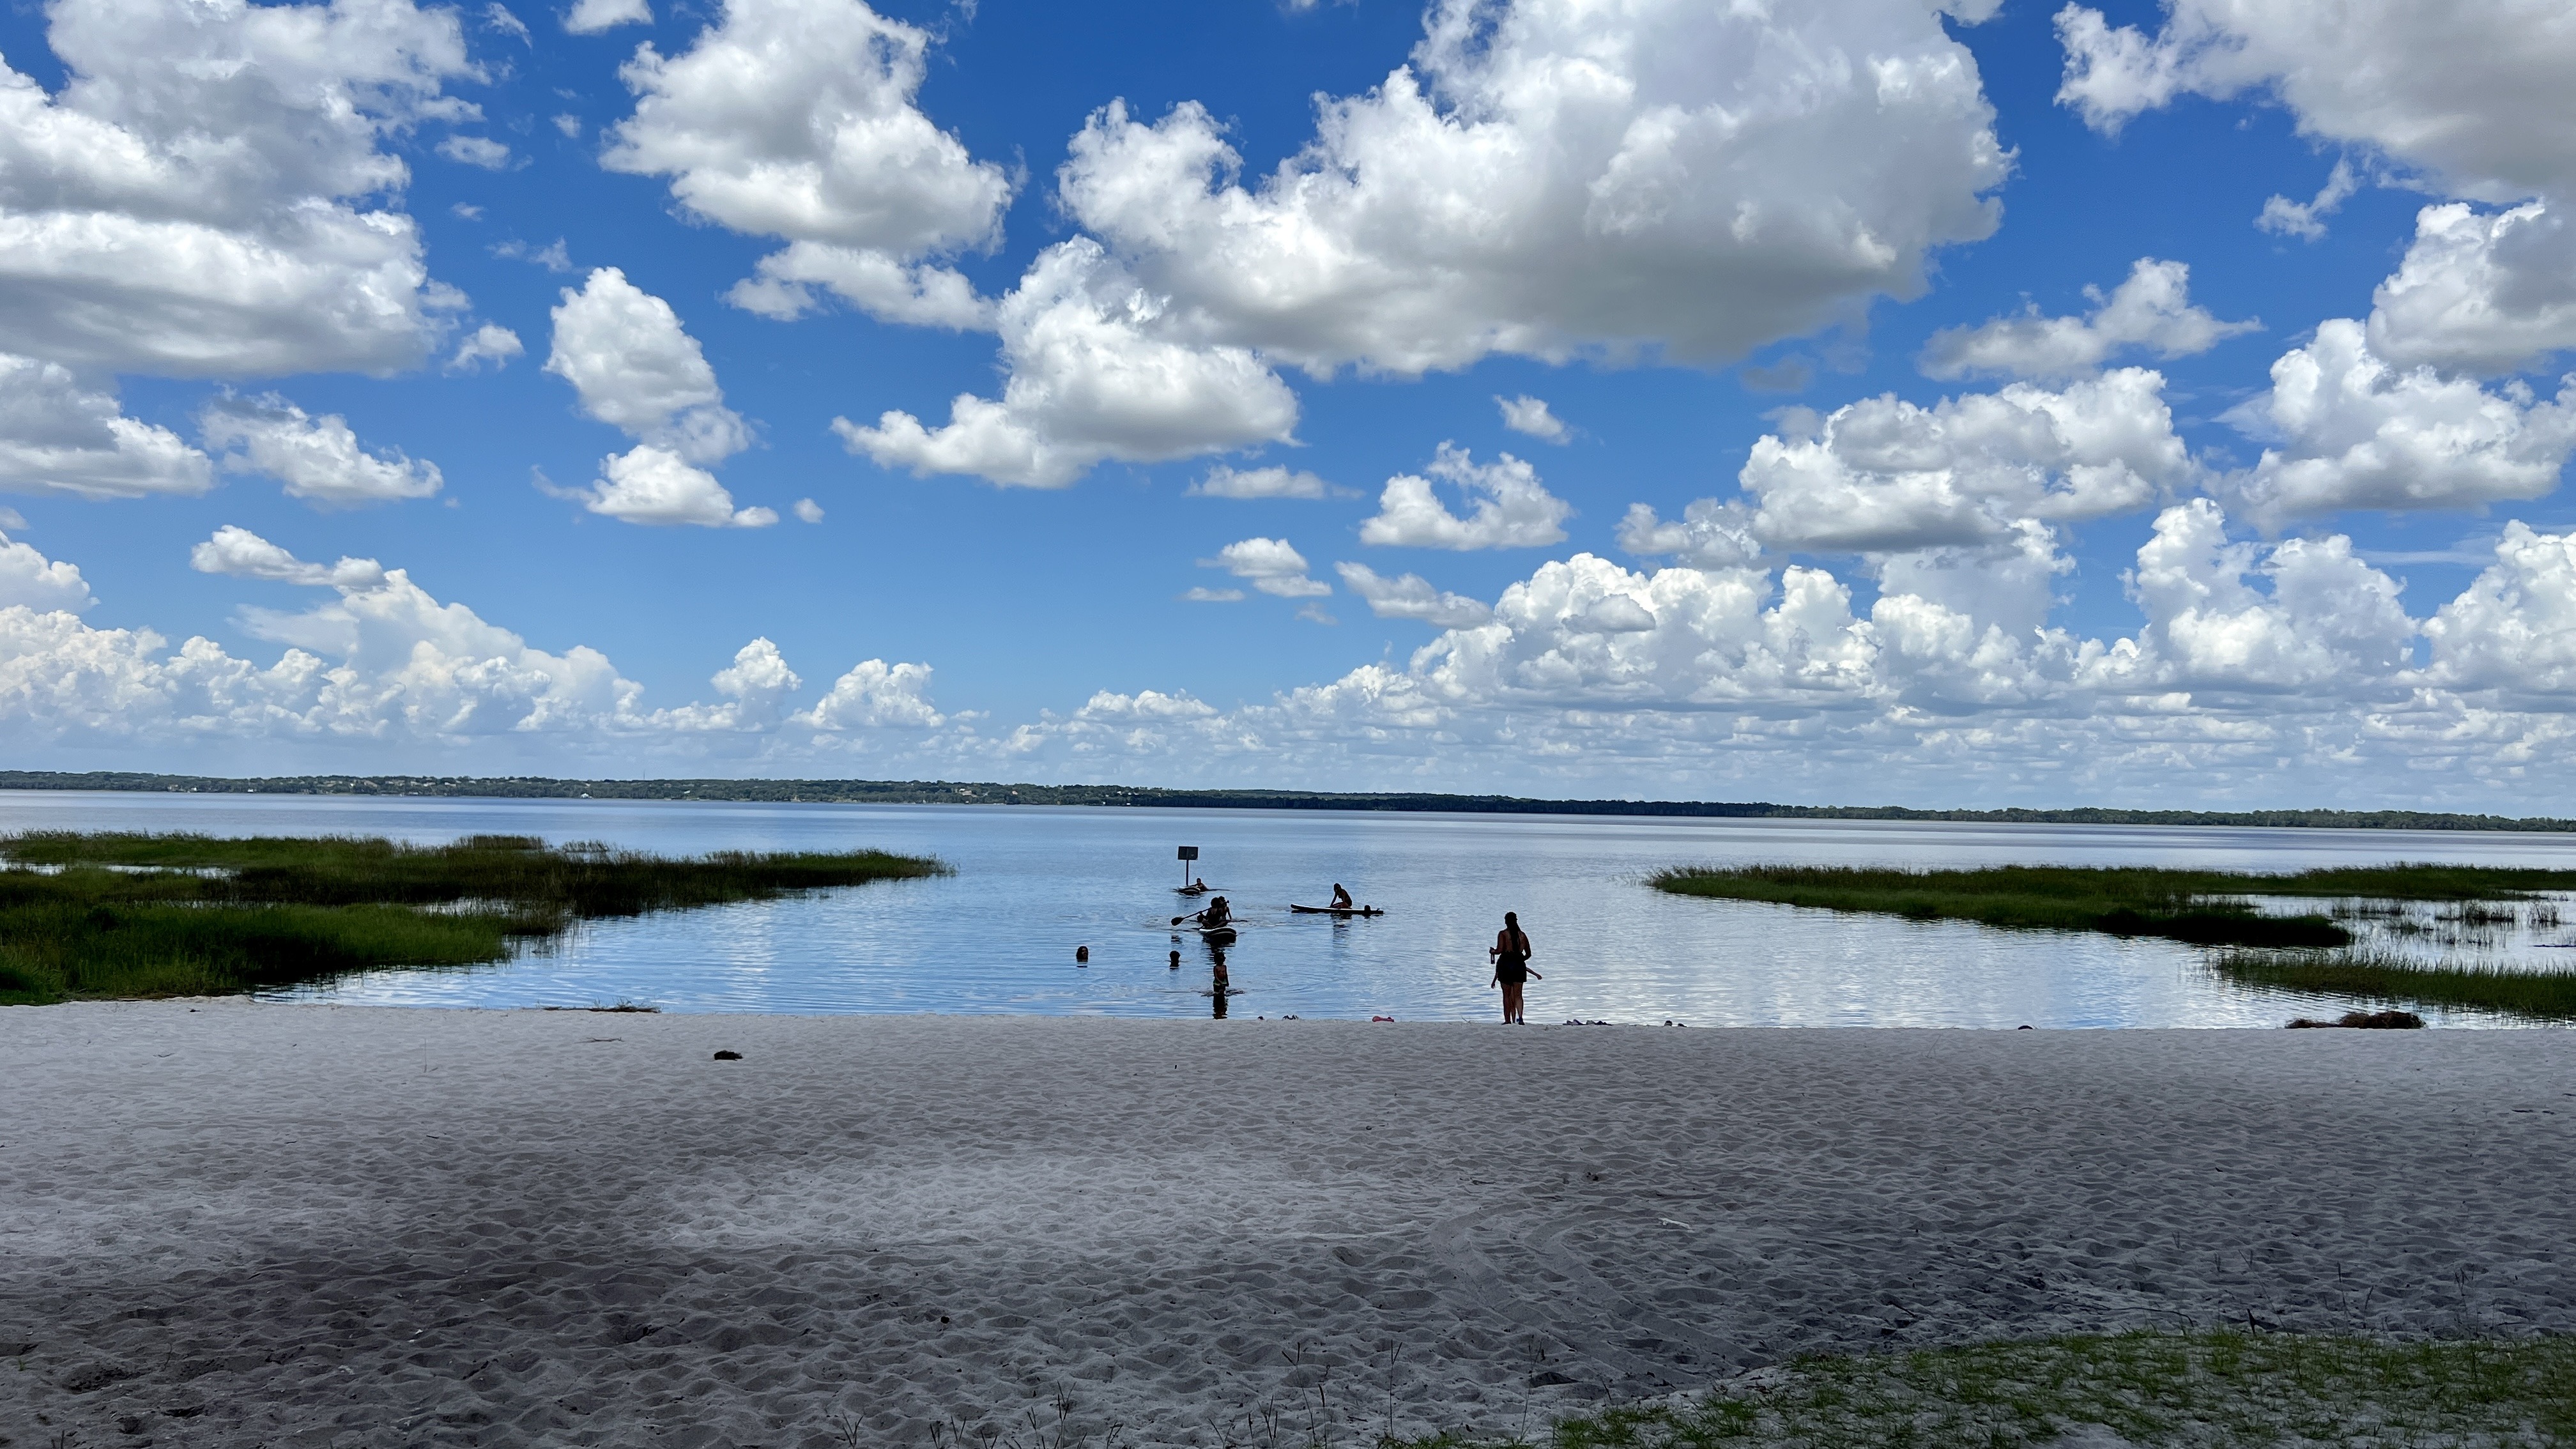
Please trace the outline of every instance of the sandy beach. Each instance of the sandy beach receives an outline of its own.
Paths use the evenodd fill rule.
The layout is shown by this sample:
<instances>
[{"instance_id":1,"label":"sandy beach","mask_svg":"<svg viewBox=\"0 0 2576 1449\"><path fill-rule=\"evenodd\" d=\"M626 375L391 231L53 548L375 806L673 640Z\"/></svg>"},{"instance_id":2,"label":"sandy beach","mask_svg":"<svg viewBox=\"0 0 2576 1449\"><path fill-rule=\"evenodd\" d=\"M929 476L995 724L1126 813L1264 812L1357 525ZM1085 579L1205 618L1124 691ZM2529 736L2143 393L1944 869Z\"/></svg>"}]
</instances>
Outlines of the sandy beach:
<instances>
[{"instance_id":1,"label":"sandy beach","mask_svg":"<svg viewBox=\"0 0 2576 1449\"><path fill-rule=\"evenodd\" d=\"M230 1001L20 1008L0 1012L0 1432L13 1443L702 1445L928 1442L935 1424L1164 1443L1359 1442L1385 1430L1505 1432L1584 1405L1664 1395L1795 1354L2097 1329L2234 1324L2404 1334L2576 1331L2576 1033L1768 1031L1012 1018L675 1016L278 1007Z\"/></svg>"}]
</instances>

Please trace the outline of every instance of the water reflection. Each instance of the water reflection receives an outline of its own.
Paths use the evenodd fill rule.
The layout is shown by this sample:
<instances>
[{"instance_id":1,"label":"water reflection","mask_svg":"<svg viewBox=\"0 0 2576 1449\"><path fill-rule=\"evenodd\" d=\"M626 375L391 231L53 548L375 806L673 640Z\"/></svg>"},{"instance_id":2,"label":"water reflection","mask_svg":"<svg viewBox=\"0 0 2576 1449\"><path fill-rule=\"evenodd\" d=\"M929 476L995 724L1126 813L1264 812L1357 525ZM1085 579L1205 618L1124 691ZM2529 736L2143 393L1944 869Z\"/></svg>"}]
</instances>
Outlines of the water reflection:
<instances>
[{"instance_id":1,"label":"water reflection","mask_svg":"<svg viewBox=\"0 0 2576 1449\"><path fill-rule=\"evenodd\" d=\"M2336 1003L2233 985L2214 976L2196 950L2165 941L2026 933L1663 896L1642 881L1668 865L1767 861L1950 866L2026 862L2274 870L2428 860L2576 868L2576 837L2542 835L1981 825L1934 822L1773 821L589 801L482 801L0 792L0 829L181 829L219 833L382 834L423 841L504 832L660 851L874 847L940 856L960 873L796 899L589 924L553 949L492 970L375 972L287 995L360 1004L581 1005L629 1000L674 1010L1018 1012L1188 1016L1225 1002L1172 952L1171 915L1197 903L1173 894L1173 846L1195 842L1222 863L1241 941L1229 949L1229 993L1257 992L1268 1016L1493 1020L1487 950L1502 909L1514 908L1547 954L1537 1018L1740 1025L2275 1026ZM2551 965L2572 934L2525 915L2515 923L2425 919L2425 942L2480 933ZM1388 914L1363 921L1288 913L1338 881ZM1094 948L1089 970L1067 964L1080 943Z\"/></svg>"},{"instance_id":2,"label":"water reflection","mask_svg":"<svg viewBox=\"0 0 2576 1449\"><path fill-rule=\"evenodd\" d=\"M2467 965L2514 971L2576 971L2576 934L2564 922L2576 908L2576 893L2541 893L2532 899L2515 901L2395 901L2373 898L2250 898L2248 904L2264 915L2321 913L2351 932L2353 953L2426 965Z\"/></svg>"}]
</instances>

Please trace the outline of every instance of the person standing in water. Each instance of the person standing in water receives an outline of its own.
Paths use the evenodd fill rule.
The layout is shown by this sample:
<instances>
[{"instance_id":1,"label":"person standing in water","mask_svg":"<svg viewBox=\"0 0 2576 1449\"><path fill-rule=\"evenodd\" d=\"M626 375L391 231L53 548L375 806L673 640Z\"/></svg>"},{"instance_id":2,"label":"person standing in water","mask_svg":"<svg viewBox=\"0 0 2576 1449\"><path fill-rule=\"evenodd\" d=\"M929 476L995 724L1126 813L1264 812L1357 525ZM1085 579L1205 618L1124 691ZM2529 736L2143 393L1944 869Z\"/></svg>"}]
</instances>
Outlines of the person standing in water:
<instances>
[{"instance_id":1,"label":"person standing in water","mask_svg":"<svg viewBox=\"0 0 2576 1449\"><path fill-rule=\"evenodd\" d=\"M1530 969L1528 964L1532 951L1530 940L1519 924L1515 912L1505 912L1503 928L1489 952L1494 968L1493 984L1501 988L1505 1024L1524 1024L1524 984L1529 978L1544 979L1541 974Z\"/></svg>"}]
</instances>

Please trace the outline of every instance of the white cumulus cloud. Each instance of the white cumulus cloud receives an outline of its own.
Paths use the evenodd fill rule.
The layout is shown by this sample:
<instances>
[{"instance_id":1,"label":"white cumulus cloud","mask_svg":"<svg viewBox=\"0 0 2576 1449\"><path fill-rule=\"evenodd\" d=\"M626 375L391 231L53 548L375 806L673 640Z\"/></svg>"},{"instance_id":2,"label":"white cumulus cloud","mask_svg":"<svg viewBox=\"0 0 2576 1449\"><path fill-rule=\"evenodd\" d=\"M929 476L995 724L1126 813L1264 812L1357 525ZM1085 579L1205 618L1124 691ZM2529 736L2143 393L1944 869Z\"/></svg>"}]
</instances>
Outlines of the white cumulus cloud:
<instances>
[{"instance_id":1,"label":"white cumulus cloud","mask_svg":"<svg viewBox=\"0 0 2576 1449\"><path fill-rule=\"evenodd\" d=\"M2323 239L2327 230L2322 218L2332 214L2359 188L2357 174L2348 159L2338 159L2325 182L2309 202L2301 203L2277 194L2268 197L2256 220L2256 228L2271 233L2296 236L2311 242Z\"/></svg>"},{"instance_id":2,"label":"white cumulus cloud","mask_svg":"<svg viewBox=\"0 0 2576 1449\"><path fill-rule=\"evenodd\" d=\"M237 525L225 525L191 550L190 565L197 572L315 586L338 586L362 589L380 587L386 572L376 560L343 556L334 566L299 561L289 550Z\"/></svg>"},{"instance_id":3,"label":"white cumulus cloud","mask_svg":"<svg viewBox=\"0 0 2576 1449\"><path fill-rule=\"evenodd\" d=\"M508 167L512 158L510 146L484 136L455 135L442 140L436 148L439 154L453 161L487 170L500 170Z\"/></svg>"},{"instance_id":4,"label":"white cumulus cloud","mask_svg":"<svg viewBox=\"0 0 2576 1449\"><path fill-rule=\"evenodd\" d=\"M1888 394L1858 401L1817 419L1805 435L1770 434L1756 441L1738 477L1754 508L1740 523L1753 539L1775 549L1866 553L2009 543L2024 520L2059 523L2135 511L2198 476L2162 397L2162 375L2147 369L2123 368L2055 390L2015 383L1993 393L1947 397L1928 409ZM1715 514L1702 530L1715 536Z\"/></svg>"},{"instance_id":5,"label":"white cumulus cloud","mask_svg":"<svg viewBox=\"0 0 2576 1449\"><path fill-rule=\"evenodd\" d=\"M2567 226L2562 205L2534 202L2500 212L2483 213L2462 202L2429 207L2419 212L2416 235L2397 272L2378 286L2368 324L2369 345L2376 354L2402 367L2422 364L2480 374L2509 373L2576 345L2576 230Z\"/></svg>"},{"instance_id":6,"label":"white cumulus cloud","mask_svg":"<svg viewBox=\"0 0 2576 1449\"><path fill-rule=\"evenodd\" d=\"M1158 461L1287 438L1298 409L1272 364L1404 374L1468 367L1486 355L1725 358L1772 340L1859 318L1874 295L1915 296L1931 249L1989 235L1999 214L1988 195L2009 169L1973 61L1930 8L1905 0L1821 0L1795 14L1648 0L1608 13L1584 0L1435 0L1412 60L1367 94L1320 100L1316 139L1252 185L1210 110L1187 101L1149 125L1115 101L1089 118L1057 175L1059 203L1088 234L1048 249L994 311L1008 377L1001 400L959 396L944 427L890 410L872 427L838 423L846 442L885 465L1058 487L1105 460ZM783 314L831 270L800 241L767 262L737 300ZM951 303L906 280L882 314L931 320ZM877 267L862 293L892 285Z\"/></svg>"},{"instance_id":7,"label":"white cumulus cloud","mask_svg":"<svg viewBox=\"0 0 2576 1449\"><path fill-rule=\"evenodd\" d=\"M330 591L327 600L299 609L241 608L235 623L252 637L285 646L273 665L242 659L200 635L175 647L151 629L93 629L73 612L91 603L77 570L0 539L0 725L22 748L128 746L191 750L265 748L267 760L310 762L313 749L333 746L407 762L500 750L535 750L605 768L647 752L698 758L713 749L737 759L780 750L810 762L817 747L839 754L873 749L879 727L912 741L951 721L927 703L928 666L868 660L845 674L811 711L788 712L802 681L769 638L755 638L713 675L714 701L652 710L602 653L582 645L547 651L459 603L434 598L401 570L354 557L317 565L246 529L226 526L193 549L190 564L205 573Z\"/></svg>"},{"instance_id":8,"label":"white cumulus cloud","mask_svg":"<svg viewBox=\"0 0 2576 1449\"><path fill-rule=\"evenodd\" d=\"M1335 568L1347 588L1367 602L1375 616L1416 620L1444 628L1474 627L1490 618L1493 610L1479 600L1440 590L1420 575L1407 573L1390 579L1357 562L1338 563Z\"/></svg>"},{"instance_id":9,"label":"white cumulus cloud","mask_svg":"<svg viewBox=\"0 0 2576 1449\"><path fill-rule=\"evenodd\" d=\"M1221 567L1261 592L1284 598L1316 597L1331 594L1330 585L1308 576L1308 561L1284 539L1257 537L1226 545L1214 559L1201 561L1204 567Z\"/></svg>"},{"instance_id":10,"label":"white cumulus cloud","mask_svg":"<svg viewBox=\"0 0 2576 1449\"><path fill-rule=\"evenodd\" d=\"M440 471L431 461L411 459L398 449L366 451L345 419L337 414L315 418L282 397L272 394L256 398L225 398L207 407L199 421L208 448L229 451L220 461L228 472L258 472L281 480L287 493L321 507L346 507L431 497L443 486Z\"/></svg>"},{"instance_id":11,"label":"white cumulus cloud","mask_svg":"<svg viewBox=\"0 0 2576 1449\"><path fill-rule=\"evenodd\" d=\"M1001 166L973 159L956 136L940 129L915 104L932 38L925 30L881 16L860 0L727 0L720 20L702 31L687 51L667 59L646 44L621 73L638 98L634 115L611 129L602 163L612 170L671 177L671 193L687 210L739 233L787 239L791 246L760 261L759 274L734 290L735 302L766 315L791 318L813 306L815 285L889 320L959 327L982 325L985 309L959 274L917 260L993 242L1012 188Z\"/></svg>"},{"instance_id":12,"label":"white cumulus cloud","mask_svg":"<svg viewBox=\"0 0 2576 1449\"><path fill-rule=\"evenodd\" d=\"M723 405L723 393L697 341L686 332L669 303L632 285L618 268L596 268L580 291L564 288L560 305L552 310L554 344L545 368L574 385L585 414L617 427L659 451L701 464L717 461L749 446L749 432L741 417Z\"/></svg>"},{"instance_id":13,"label":"white cumulus cloud","mask_svg":"<svg viewBox=\"0 0 2576 1449\"><path fill-rule=\"evenodd\" d=\"M23 608L40 613L63 611L78 613L96 602L76 565L46 558L38 549L0 534L0 609Z\"/></svg>"},{"instance_id":14,"label":"white cumulus cloud","mask_svg":"<svg viewBox=\"0 0 2576 1449\"><path fill-rule=\"evenodd\" d=\"M2373 680L2389 692L2420 628L2401 608L2398 583L2355 557L2347 538L2292 539L2266 550L2253 544L2227 542L2224 516L2212 500L2196 499L2161 512L2129 578L2131 589L2147 618L2142 632L2085 661L2085 682L2126 692L2214 691L2271 694L2318 687L2369 696Z\"/></svg>"},{"instance_id":15,"label":"white cumulus cloud","mask_svg":"<svg viewBox=\"0 0 2576 1449\"><path fill-rule=\"evenodd\" d=\"M1546 441L1561 444L1570 440L1571 431L1564 422L1553 414L1546 401L1531 395L1524 394L1511 398L1495 397L1505 426L1514 431Z\"/></svg>"},{"instance_id":16,"label":"white cumulus cloud","mask_svg":"<svg viewBox=\"0 0 2576 1449\"><path fill-rule=\"evenodd\" d=\"M405 183L406 166L379 143L419 121L465 114L442 90L449 80L472 75L456 13L395 0L342 0L332 5L256 5L237 0L77 0L48 7L47 39L71 79L53 96L30 76L0 64L0 334L15 352L74 367L202 378L341 369L383 374L419 363L440 335L455 294L429 284L416 223L376 201Z\"/></svg>"},{"instance_id":17,"label":"white cumulus cloud","mask_svg":"<svg viewBox=\"0 0 2576 1449\"><path fill-rule=\"evenodd\" d=\"M1697 568L1733 568L1747 566L1762 556L1765 546L1753 534L1750 512L1741 504L1703 498L1687 504L1682 520L1663 521L1653 506L1641 502L1630 505L1615 533L1620 548L1638 557L1671 557Z\"/></svg>"},{"instance_id":18,"label":"white cumulus cloud","mask_svg":"<svg viewBox=\"0 0 2576 1449\"><path fill-rule=\"evenodd\" d=\"M1177 311L1177 329L1322 371L1347 363L1400 374L1463 367L1494 351L1548 358L1645 348L1713 360L1852 316L1872 294L1915 295L1927 250L1988 235L1996 220L1986 194L2008 170L1972 58L1928 6L1884 0L1825 0L1791 10L1652 0L1607 9L1579 0L1435 0L1412 60L1366 94L1321 100L1313 143L1251 186L1237 181L1238 159L1209 110L1185 103L1150 125L1113 103L1085 125L1059 178L1064 205Z\"/></svg>"},{"instance_id":19,"label":"white cumulus cloud","mask_svg":"<svg viewBox=\"0 0 2576 1449\"><path fill-rule=\"evenodd\" d=\"M932 674L930 665L919 663L888 663L880 658L862 661L836 680L831 690L799 719L820 732L886 728L929 729L945 723L945 718L930 702L927 694Z\"/></svg>"},{"instance_id":20,"label":"white cumulus cloud","mask_svg":"<svg viewBox=\"0 0 2576 1449\"><path fill-rule=\"evenodd\" d=\"M2260 329L2258 321L2223 321L2189 301L2187 264L2140 257L2127 278L2108 295L2091 285L2084 292L2095 308L2086 316L2042 316L2034 305L2021 316L1996 318L1977 326L1944 329L1932 334L1919 363L1928 376L1945 379L1985 373L2058 381L2095 372L2116 353L2135 348L2168 359L2201 353L2228 337Z\"/></svg>"},{"instance_id":21,"label":"white cumulus cloud","mask_svg":"<svg viewBox=\"0 0 2576 1449\"><path fill-rule=\"evenodd\" d=\"M496 369L506 367L508 361L524 354L524 344L514 331L496 324L484 323L462 341L444 367L451 372L475 372L488 362Z\"/></svg>"},{"instance_id":22,"label":"white cumulus cloud","mask_svg":"<svg viewBox=\"0 0 2576 1449\"><path fill-rule=\"evenodd\" d=\"M1532 465L1505 452L1493 464L1477 465L1467 451L1443 442L1425 476L1400 474L1390 478L1381 493L1379 512L1362 523L1359 536L1363 544L1469 550L1543 546L1564 540L1563 523L1573 510L1569 504L1546 491ZM1433 489L1434 478L1452 484L1474 506L1464 519L1451 512Z\"/></svg>"},{"instance_id":23,"label":"white cumulus cloud","mask_svg":"<svg viewBox=\"0 0 2576 1449\"><path fill-rule=\"evenodd\" d=\"M778 513L766 507L736 508L730 492L710 473L676 453L647 443L603 459L600 478L580 496L589 512L641 525L761 528L778 523Z\"/></svg>"},{"instance_id":24,"label":"white cumulus cloud","mask_svg":"<svg viewBox=\"0 0 2576 1449\"><path fill-rule=\"evenodd\" d=\"M652 22L652 13L646 0L576 0L563 19L564 29L575 34L596 34L626 24Z\"/></svg>"},{"instance_id":25,"label":"white cumulus cloud","mask_svg":"<svg viewBox=\"0 0 2576 1449\"><path fill-rule=\"evenodd\" d=\"M996 310L1008 378L998 402L964 393L952 400L949 423L930 429L911 413L889 410L870 428L835 418L833 426L848 448L892 469L978 476L1002 485L1066 487L1102 460L1162 461L1290 438L1298 413L1297 397L1251 351L1238 347L1202 347L1171 341L1153 331L1159 306L1091 240L1079 238L1049 248Z\"/></svg>"},{"instance_id":26,"label":"white cumulus cloud","mask_svg":"<svg viewBox=\"0 0 2576 1449\"><path fill-rule=\"evenodd\" d=\"M2410 509L2456 507L2541 496L2553 490L2576 442L2576 378L2567 379L2555 400L2542 400L2519 381L2493 391L2468 378L2444 377L2429 367L2399 368L2372 354L2363 323L2335 318L2320 325L2310 344L2284 354L2272 367L2272 388L2227 415L2233 424L2272 443L2252 470L2228 481L2254 519L2265 524L2352 509Z\"/></svg>"},{"instance_id":27,"label":"white cumulus cloud","mask_svg":"<svg viewBox=\"0 0 2576 1449\"><path fill-rule=\"evenodd\" d=\"M672 730L703 733L770 731L781 724L787 699L802 687L802 680L787 663L774 641L758 636L739 649L732 662L709 679L723 701L712 705L698 704L654 712L655 723Z\"/></svg>"},{"instance_id":28,"label":"white cumulus cloud","mask_svg":"<svg viewBox=\"0 0 2576 1449\"><path fill-rule=\"evenodd\" d=\"M0 352L0 489L101 499L204 492L213 485L209 460L171 431L124 416L114 392L84 385L70 368Z\"/></svg>"},{"instance_id":29,"label":"white cumulus cloud","mask_svg":"<svg viewBox=\"0 0 2576 1449\"><path fill-rule=\"evenodd\" d=\"M2492 0L2470 5L2422 5L2409 0L2357 0L2330 7L2299 0L2170 0L2157 34L2110 24L2099 11L2069 3L2055 18L2067 65L2058 99L2104 130L2189 93L2224 99L2251 91L2268 91L2292 111L2302 133L2328 141L2370 147L2465 197L2513 201L2535 192L2576 196L2576 109L2565 104L2566 76L2576 72L2576 35L2557 0Z\"/></svg>"}]
</instances>

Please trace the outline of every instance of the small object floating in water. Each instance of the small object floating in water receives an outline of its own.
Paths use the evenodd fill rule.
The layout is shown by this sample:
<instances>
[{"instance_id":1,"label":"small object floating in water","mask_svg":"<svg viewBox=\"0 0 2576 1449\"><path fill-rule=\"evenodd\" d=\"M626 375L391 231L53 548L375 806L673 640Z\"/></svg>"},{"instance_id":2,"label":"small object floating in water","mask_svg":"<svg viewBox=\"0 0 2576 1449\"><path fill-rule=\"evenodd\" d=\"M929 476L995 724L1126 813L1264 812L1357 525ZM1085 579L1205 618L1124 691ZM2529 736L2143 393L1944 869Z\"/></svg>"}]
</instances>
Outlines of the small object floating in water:
<instances>
[{"instance_id":1,"label":"small object floating in water","mask_svg":"<svg viewBox=\"0 0 2576 1449\"><path fill-rule=\"evenodd\" d=\"M1393 1016L1377 1015L1371 1018L1371 1022L1382 1022L1391 1023L1396 1020Z\"/></svg>"},{"instance_id":2,"label":"small object floating in water","mask_svg":"<svg viewBox=\"0 0 2576 1449\"><path fill-rule=\"evenodd\" d=\"M2034 1028L2026 1023L2016 1028L2016 1030L2033 1030Z\"/></svg>"},{"instance_id":3,"label":"small object floating in water","mask_svg":"<svg viewBox=\"0 0 2576 1449\"><path fill-rule=\"evenodd\" d=\"M1370 906L1339 907L1292 904L1287 908L1293 913L1322 914L1341 916L1354 916L1373 917L1385 914L1384 909Z\"/></svg>"},{"instance_id":4,"label":"small object floating in water","mask_svg":"<svg viewBox=\"0 0 2576 1449\"><path fill-rule=\"evenodd\" d=\"M1087 945L1077 946L1075 954L1075 959L1078 964L1087 964L1090 958L1090 952Z\"/></svg>"},{"instance_id":5,"label":"small object floating in water","mask_svg":"<svg viewBox=\"0 0 2576 1449\"><path fill-rule=\"evenodd\" d=\"M739 1052L729 1049L720 1049L713 1053L713 1060L720 1061L736 1061L744 1059Z\"/></svg>"}]
</instances>

